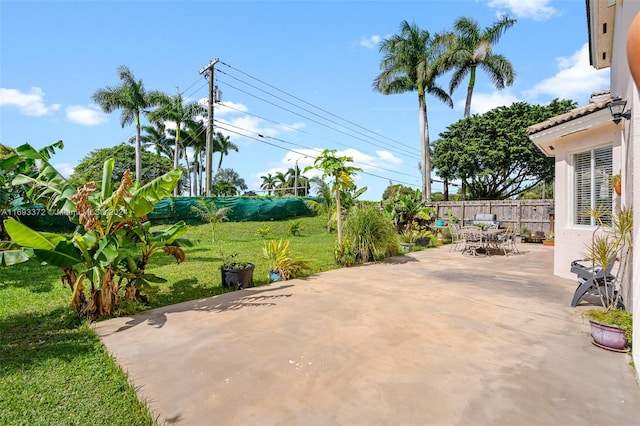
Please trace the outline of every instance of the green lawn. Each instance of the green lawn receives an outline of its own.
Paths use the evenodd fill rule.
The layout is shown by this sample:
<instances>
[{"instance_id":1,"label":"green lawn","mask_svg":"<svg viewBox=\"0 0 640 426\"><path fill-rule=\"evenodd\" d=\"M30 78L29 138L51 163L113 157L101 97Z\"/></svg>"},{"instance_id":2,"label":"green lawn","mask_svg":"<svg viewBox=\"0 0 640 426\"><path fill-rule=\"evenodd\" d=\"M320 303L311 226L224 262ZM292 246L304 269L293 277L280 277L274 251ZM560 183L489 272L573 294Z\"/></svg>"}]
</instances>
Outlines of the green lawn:
<instances>
[{"instance_id":1,"label":"green lawn","mask_svg":"<svg viewBox=\"0 0 640 426\"><path fill-rule=\"evenodd\" d=\"M61 285L59 269L30 262L0 269L0 425L154 425L154 418L137 398L134 388L128 384L126 376L107 353L98 338L88 324L78 319L69 307L70 291ZM227 255L237 252L239 261L255 262L254 285L267 284L267 264L261 257L263 238L256 235L258 229L271 229L265 239L289 239L292 255L316 259L313 263L314 273L335 268L333 254L336 235L326 233L326 224L321 217L299 219L304 228L299 236L289 236L290 221L227 223L218 224L215 242L211 242L211 232L208 225L191 226L186 237L200 239L200 245L185 249L186 260L178 266L171 256L160 254L153 258L147 270L169 280L166 284L159 284L148 292L150 306L141 309L154 308L222 293L220 273L221 250Z\"/></svg>"}]
</instances>

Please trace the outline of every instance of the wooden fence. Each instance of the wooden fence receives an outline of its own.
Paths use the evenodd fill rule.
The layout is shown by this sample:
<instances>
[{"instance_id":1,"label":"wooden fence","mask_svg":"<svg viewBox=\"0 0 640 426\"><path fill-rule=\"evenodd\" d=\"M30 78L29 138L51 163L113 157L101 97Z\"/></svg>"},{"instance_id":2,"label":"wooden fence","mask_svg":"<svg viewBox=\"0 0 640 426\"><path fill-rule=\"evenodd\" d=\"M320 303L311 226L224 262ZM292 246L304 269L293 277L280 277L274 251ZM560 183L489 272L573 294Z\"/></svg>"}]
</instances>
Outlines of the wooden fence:
<instances>
[{"instance_id":1,"label":"wooden fence","mask_svg":"<svg viewBox=\"0 0 640 426\"><path fill-rule=\"evenodd\" d=\"M426 205L436 209L437 219L447 220L450 214L458 218L461 224L468 224L472 222L476 213L488 213L496 215L496 220L500 222L502 227L512 226L518 232L522 233L523 228L527 228L531 232L543 233L547 237L554 229L554 199L538 199L536 200L483 200L431 202Z\"/></svg>"}]
</instances>

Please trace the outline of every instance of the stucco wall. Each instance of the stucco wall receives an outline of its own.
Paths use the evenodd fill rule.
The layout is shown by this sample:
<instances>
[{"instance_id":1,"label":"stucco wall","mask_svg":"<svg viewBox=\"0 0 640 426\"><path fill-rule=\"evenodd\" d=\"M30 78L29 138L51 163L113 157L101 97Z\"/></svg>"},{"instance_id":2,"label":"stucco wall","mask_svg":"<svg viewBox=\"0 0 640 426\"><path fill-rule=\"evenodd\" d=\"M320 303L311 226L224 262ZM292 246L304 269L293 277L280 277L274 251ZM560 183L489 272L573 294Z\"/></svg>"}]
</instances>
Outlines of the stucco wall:
<instances>
[{"instance_id":1,"label":"stucco wall","mask_svg":"<svg viewBox=\"0 0 640 426\"><path fill-rule=\"evenodd\" d=\"M584 132L579 132L562 138L562 142L556 144L556 154L555 171L556 175L555 196L556 238L554 254L554 274L565 278L576 279L575 274L570 273L570 265L573 260L584 258L585 245L590 243L594 227L581 225L573 225L573 187L571 158L574 153L581 152L597 147L608 144L613 146L613 172L620 170L622 155L618 128L613 122L609 121L601 125Z\"/></svg>"}]
</instances>

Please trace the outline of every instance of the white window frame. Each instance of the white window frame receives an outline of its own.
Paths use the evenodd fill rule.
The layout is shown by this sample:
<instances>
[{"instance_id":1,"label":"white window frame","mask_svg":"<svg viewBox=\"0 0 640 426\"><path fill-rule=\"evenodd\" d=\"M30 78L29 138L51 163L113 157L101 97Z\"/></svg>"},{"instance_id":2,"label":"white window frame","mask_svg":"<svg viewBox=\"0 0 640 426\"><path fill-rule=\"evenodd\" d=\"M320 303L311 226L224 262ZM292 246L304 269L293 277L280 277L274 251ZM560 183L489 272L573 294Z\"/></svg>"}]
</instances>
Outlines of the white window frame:
<instances>
[{"instance_id":1,"label":"white window frame","mask_svg":"<svg viewBox=\"0 0 640 426\"><path fill-rule=\"evenodd\" d=\"M614 150L612 144L605 144L574 152L570 154L571 162L571 169L569 177L571 182L571 191L568 195L570 198L570 226L581 228L592 228L598 225L596 218L592 217L588 218L589 223L579 223L579 219L584 219L584 217L580 217L577 211L577 195L578 187L576 174L577 172L576 156L587 153L590 153L589 164L590 187L589 190L589 207L594 208L598 205L598 199L605 200L599 204L604 209L605 215L604 224L610 224L610 216L612 212L613 200L612 191L609 180L613 172L613 154ZM596 170L596 151L601 151L605 149L609 149L609 164L607 168L605 165L604 175L598 172L603 171L602 167ZM601 191L606 191L606 195ZM600 191L599 197L597 192ZM598 175L602 177L597 178Z\"/></svg>"}]
</instances>

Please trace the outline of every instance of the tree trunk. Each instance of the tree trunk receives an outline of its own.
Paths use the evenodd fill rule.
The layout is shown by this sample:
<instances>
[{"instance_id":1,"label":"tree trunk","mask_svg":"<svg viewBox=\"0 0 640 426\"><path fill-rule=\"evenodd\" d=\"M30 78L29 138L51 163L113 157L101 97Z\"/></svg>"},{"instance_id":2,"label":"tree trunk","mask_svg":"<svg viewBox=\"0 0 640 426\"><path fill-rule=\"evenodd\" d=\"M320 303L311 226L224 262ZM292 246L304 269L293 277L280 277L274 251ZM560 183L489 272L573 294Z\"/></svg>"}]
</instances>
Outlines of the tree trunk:
<instances>
[{"instance_id":1,"label":"tree trunk","mask_svg":"<svg viewBox=\"0 0 640 426\"><path fill-rule=\"evenodd\" d=\"M136 181L142 185L141 178L141 146L140 135L141 131L140 122L139 112L137 111L135 112L136 128L136 146L135 153Z\"/></svg>"},{"instance_id":2,"label":"tree trunk","mask_svg":"<svg viewBox=\"0 0 640 426\"><path fill-rule=\"evenodd\" d=\"M176 129L176 133L174 151L174 169L178 169L179 167L179 148L180 130L180 126L177 122ZM178 196L179 187L179 183L174 190L174 196Z\"/></svg>"},{"instance_id":3,"label":"tree trunk","mask_svg":"<svg viewBox=\"0 0 640 426\"><path fill-rule=\"evenodd\" d=\"M419 88L419 93L418 97L419 103L419 113L420 135L421 157L422 192L422 200L427 201L431 199L431 181L430 177L431 171L431 167L429 141L427 115L427 110L424 92L422 88Z\"/></svg>"},{"instance_id":4,"label":"tree trunk","mask_svg":"<svg viewBox=\"0 0 640 426\"><path fill-rule=\"evenodd\" d=\"M467 95L465 104L464 117L465 118L469 117L470 113L470 109L472 98L472 94L474 89L476 76L476 67L472 65L470 72L470 78L469 83L467 89Z\"/></svg>"},{"instance_id":5,"label":"tree trunk","mask_svg":"<svg viewBox=\"0 0 640 426\"><path fill-rule=\"evenodd\" d=\"M336 194L336 201L337 216L336 218L337 222L337 226L338 242L341 249L342 247L342 219L341 208L340 191L338 179L336 178L335 186Z\"/></svg>"}]
</instances>

